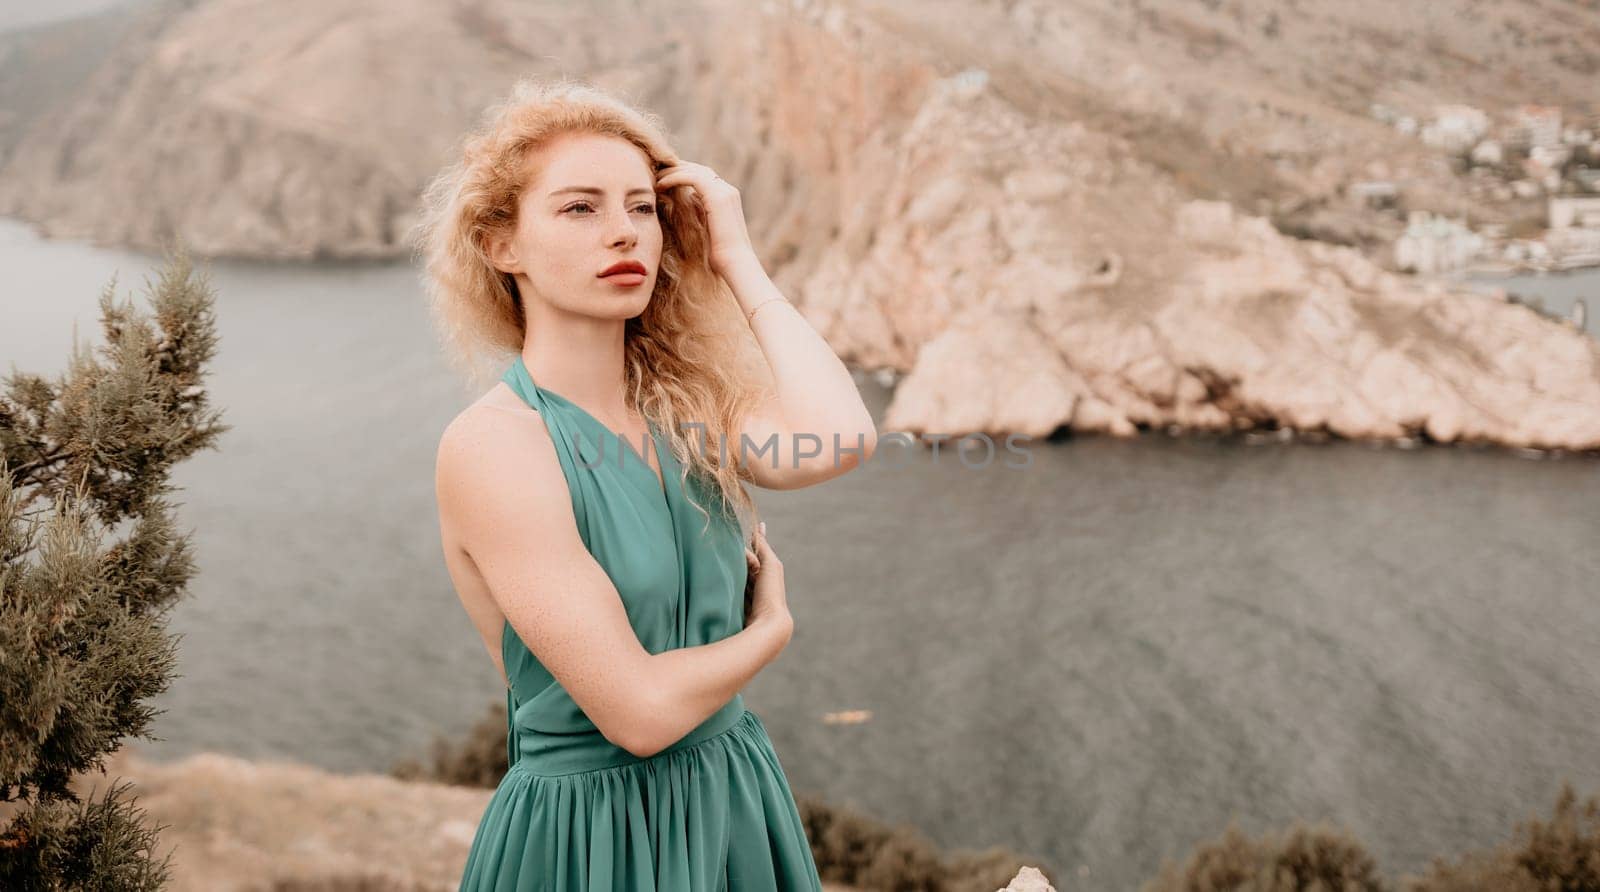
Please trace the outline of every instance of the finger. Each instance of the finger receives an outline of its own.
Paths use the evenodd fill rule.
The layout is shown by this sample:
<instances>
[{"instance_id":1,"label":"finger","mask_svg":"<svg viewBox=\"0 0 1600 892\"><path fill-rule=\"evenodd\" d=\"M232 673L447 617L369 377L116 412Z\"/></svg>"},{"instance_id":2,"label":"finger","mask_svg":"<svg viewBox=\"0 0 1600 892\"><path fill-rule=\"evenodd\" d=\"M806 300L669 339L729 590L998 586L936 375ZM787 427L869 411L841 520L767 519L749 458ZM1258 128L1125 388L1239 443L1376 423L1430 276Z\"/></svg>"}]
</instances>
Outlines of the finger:
<instances>
[{"instance_id":1,"label":"finger","mask_svg":"<svg viewBox=\"0 0 1600 892\"><path fill-rule=\"evenodd\" d=\"M659 174L656 183L656 188L671 188L681 185L690 185L703 194L708 194L720 183L727 182L709 168L699 165L679 165L665 170Z\"/></svg>"},{"instance_id":2,"label":"finger","mask_svg":"<svg viewBox=\"0 0 1600 892\"><path fill-rule=\"evenodd\" d=\"M715 171L705 164L681 159L678 163L666 166L657 171L657 176L681 173L690 173L715 175Z\"/></svg>"},{"instance_id":3,"label":"finger","mask_svg":"<svg viewBox=\"0 0 1600 892\"><path fill-rule=\"evenodd\" d=\"M687 183L693 185L711 178L695 170L680 166L667 169L657 177L657 187L670 187Z\"/></svg>"}]
</instances>

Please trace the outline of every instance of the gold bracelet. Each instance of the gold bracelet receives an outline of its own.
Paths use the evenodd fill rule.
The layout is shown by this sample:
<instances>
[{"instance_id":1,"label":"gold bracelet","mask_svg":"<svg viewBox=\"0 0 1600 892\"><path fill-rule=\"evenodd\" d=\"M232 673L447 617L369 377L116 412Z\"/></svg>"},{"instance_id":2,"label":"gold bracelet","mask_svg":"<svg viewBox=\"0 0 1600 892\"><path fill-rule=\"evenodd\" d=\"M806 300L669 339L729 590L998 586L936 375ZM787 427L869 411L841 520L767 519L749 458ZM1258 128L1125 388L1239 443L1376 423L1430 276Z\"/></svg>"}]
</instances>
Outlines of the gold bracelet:
<instances>
[{"instance_id":1,"label":"gold bracelet","mask_svg":"<svg viewBox=\"0 0 1600 892\"><path fill-rule=\"evenodd\" d=\"M755 313L761 308L773 302L787 302L785 298L781 297L774 297L758 305L747 313L747 322L752 321Z\"/></svg>"}]
</instances>

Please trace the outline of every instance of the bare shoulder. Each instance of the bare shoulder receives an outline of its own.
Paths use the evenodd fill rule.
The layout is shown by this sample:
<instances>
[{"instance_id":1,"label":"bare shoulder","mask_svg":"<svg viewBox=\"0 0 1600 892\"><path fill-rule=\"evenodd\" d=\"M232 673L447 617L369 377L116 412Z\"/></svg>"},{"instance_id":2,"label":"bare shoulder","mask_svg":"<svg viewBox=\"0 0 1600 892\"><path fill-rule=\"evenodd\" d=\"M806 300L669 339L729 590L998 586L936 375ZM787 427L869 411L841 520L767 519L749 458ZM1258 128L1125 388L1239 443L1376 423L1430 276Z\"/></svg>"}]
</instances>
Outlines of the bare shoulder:
<instances>
[{"instance_id":1,"label":"bare shoulder","mask_svg":"<svg viewBox=\"0 0 1600 892\"><path fill-rule=\"evenodd\" d=\"M519 500L532 495L551 492L558 484L565 502L565 479L542 417L502 384L463 409L448 423L441 434L436 455L436 490L441 516L447 521L468 505L481 509L487 500Z\"/></svg>"},{"instance_id":2,"label":"bare shoulder","mask_svg":"<svg viewBox=\"0 0 1600 892\"><path fill-rule=\"evenodd\" d=\"M469 459L480 449L513 449L534 447L546 434L542 417L502 384L491 390L461 410L445 427L440 437L437 459L442 470L449 463L464 459Z\"/></svg>"}]
</instances>

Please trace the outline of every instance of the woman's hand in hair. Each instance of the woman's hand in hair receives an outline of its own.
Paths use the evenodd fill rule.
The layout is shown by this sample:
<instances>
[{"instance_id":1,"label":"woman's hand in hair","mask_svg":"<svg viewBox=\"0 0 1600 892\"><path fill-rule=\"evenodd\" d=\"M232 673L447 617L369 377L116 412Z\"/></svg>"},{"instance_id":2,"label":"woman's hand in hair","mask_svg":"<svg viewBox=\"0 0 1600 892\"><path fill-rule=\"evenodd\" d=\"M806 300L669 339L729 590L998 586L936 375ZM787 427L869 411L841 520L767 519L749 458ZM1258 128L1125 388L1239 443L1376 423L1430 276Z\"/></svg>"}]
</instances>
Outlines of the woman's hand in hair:
<instances>
[{"instance_id":1,"label":"woman's hand in hair","mask_svg":"<svg viewBox=\"0 0 1600 892\"><path fill-rule=\"evenodd\" d=\"M714 272L725 277L734 266L756 256L748 232L738 189L706 165L694 162L683 161L658 172L657 189L667 189L688 185L699 195L701 216L707 227L711 242L709 261Z\"/></svg>"}]
</instances>

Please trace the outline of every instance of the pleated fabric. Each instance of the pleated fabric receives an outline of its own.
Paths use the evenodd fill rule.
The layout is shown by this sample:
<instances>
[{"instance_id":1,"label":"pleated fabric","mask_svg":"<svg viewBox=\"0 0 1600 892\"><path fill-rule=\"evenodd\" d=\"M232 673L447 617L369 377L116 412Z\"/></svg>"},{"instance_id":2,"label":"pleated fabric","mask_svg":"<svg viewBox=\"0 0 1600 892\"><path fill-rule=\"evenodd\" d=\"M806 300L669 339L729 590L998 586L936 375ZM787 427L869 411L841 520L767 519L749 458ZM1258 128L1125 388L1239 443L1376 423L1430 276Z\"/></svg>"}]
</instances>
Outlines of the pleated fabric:
<instances>
[{"instance_id":1,"label":"pleated fabric","mask_svg":"<svg viewBox=\"0 0 1600 892\"><path fill-rule=\"evenodd\" d=\"M507 692L509 769L487 804L471 845L459 890L463 892L738 892L765 890L821 892L821 880L786 776L761 719L737 695L687 736L645 760L607 741L507 624L502 629L502 655L510 686ZM544 418L568 482L580 536L616 586L640 641L650 653L709 643L743 629L744 542L735 517L721 511L709 488L686 470L652 424L652 443L664 479L659 480L637 450L573 402L534 383L520 355L501 378ZM707 507L709 520L688 502Z\"/></svg>"}]
</instances>

